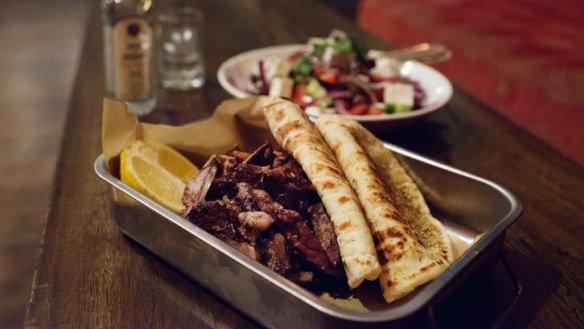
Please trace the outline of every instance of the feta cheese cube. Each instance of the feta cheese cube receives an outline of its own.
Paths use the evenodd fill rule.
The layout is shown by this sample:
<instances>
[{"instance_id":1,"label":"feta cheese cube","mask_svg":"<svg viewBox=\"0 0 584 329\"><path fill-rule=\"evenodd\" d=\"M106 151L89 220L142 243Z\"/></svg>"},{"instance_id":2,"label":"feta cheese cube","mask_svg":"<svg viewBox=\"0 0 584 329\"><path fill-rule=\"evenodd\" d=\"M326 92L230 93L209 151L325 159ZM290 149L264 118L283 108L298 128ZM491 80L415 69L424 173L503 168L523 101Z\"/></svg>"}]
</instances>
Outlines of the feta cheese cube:
<instances>
[{"instance_id":1,"label":"feta cheese cube","mask_svg":"<svg viewBox=\"0 0 584 329\"><path fill-rule=\"evenodd\" d=\"M280 97L291 98L292 94L293 86L293 80L289 78L283 77L274 77L271 81L270 85L270 89L269 96L276 97Z\"/></svg>"},{"instance_id":2,"label":"feta cheese cube","mask_svg":"<svg viewBox=\"0 0 584 329\"><path fill-rule=\"evenodd\" d=\"M411 84L401 83L385 83L383 95L384 95L384 103L389 104L395 104L408 106L413 108L414 102L414 88Z\"/></svg>"},{"instance_id":3,"label":"feta cheese cube","mask_svg":"<svg viewBox=\"0 0 584 329\"><path fill-rule=\"evenodd\" d=\"M389 78L401 75L400 74L401 62L395 59L384 57L380 57L375 60L375 65L371 71L372 74L383 78Z\"/></svg>"},{"instance_id":4,"label":"feta cheese cube","mask_svg":"<svg viewBox=\"0 0 584 329\"><path fill-rule=\"evenodd\" d=\"M271 79L274 77L288 77L288 74L291 68L291 63L287 60L283 60L276 58L268 58L264 63L264 68L267 79Z\"/></svg>"}]
</instances>

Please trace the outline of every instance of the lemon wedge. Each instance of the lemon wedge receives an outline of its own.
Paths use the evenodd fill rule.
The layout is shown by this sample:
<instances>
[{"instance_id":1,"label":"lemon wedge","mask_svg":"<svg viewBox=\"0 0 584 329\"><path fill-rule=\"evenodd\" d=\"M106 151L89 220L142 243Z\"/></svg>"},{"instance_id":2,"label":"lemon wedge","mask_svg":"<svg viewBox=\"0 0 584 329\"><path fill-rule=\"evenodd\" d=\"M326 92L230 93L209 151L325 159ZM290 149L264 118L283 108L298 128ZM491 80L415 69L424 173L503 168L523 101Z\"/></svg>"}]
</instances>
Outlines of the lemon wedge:
<instances>
[{"instance_id":1,"label":"lemon wedge","mask_svg":"<svg viewBox=\"0 0 584 329\"><path fill-rule=\"evenodd\" d=\"M176 213L181 213L184 208L182 201L183 193L187 182L198 174L199 169L187 159L175 150L165 145L152 143L146 143L142 141L136 141L121 152L120 167L120 174L122 182L126 184Z\"/></svg>"}]
</instances>

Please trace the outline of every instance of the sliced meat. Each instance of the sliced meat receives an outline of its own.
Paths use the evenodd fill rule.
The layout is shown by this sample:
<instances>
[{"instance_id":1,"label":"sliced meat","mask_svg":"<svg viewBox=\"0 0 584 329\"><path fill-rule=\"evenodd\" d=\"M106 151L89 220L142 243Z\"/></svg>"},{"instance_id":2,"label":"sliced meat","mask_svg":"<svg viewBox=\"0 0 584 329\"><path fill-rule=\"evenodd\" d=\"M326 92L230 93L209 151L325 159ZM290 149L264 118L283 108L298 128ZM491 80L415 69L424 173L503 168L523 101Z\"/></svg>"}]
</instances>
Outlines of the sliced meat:
<instances>
[{"instance_id":1,"label":"sliced meat","mask_svg":"<svg viewBox=\"0 0 584 329\"><path fill-rule=\"evenodd\" d=\"M337 266L341 260L340 253L334 230L333 225L322 203L318 203L309 207L308 210L311 215L311 221L314 231L316 237L319 241L329 260L333 267Z\"/></svg>"},{"instance_id":2,"label":"sliced meat","mask_svg":"<svg viewBox=\"0 0 584 329\"><path fill-rule=\"evenodd\" d=\"M270 239L266 241L265 246L265 263L267 267L279 273L284 275L290 271L292 267L289 256L289 251L287 245L286 239L282 234L276 233Z\"/></svg>"},{"instance_id":3,"label":"sliced meat","mask_svg":"<svg viewBox=\"0 0 584 329\"><path fill-rule=\"evenodd\" d=\"M202 201L190 210L186 217L188 220L207 231L221 238L236 239L235 219L231 214L231 213L221 201Z\"/></svg>"},{"instance_id":4,"label":"sliced meat","mask_svg":"<svg viewBox=\"0 0 584 329\"><path fill-rule=\"evenodd\" d=\"M291 159L287 159L277 167L272 168L267 174L271 178L282 183L282 184L291 186L289 188L302 191L314 191L314 188L300 167L297 162Z\"/></svg>"},{"instance_id":5,"label":"sliced meat","mask_svg":"<svg viewBox=\"0 0 584 329\"><path fill-rule=\"evenodd\" d=\"M305 257L307 262L320 271L330 275L336 275L337 271L333 268L319 242L310 230L305 222L298 222L296 225L296 232L291 231L287 232L288 236L288 239L293 247L297 250Z\"/></svg>"},{"instance_id":6,"label":"sliced meat","mask_svg":"<svg viewBox=\"0 0 584 329\"><path fill-rule=\"evenodd\" d=\"M270 145L269 147L265 148L263 156L263 161L262 165L271 166L272 162L273 164L274 156L274 150L272 146Z\"/></svg>"},{"instance_id":7,"label":"sliced meat","mask_svg":"<svg viewBox=\"0 0 584 329\"><path fill-rule=\"evenodd\" d=\"M246 226L238 226L237 229L240 236L243 241L248 243L254 246L256 246L257 240L261 232L258 231L250 228Z\"/></svg>"},{"instance_id":8,"label":"sliced meat","mask_svg":"<svg viewBox=\"0 0 584 329\"><path fill-rule=\"evenodd\" d=\"M278 202L282 204L285 208L294 210L301 213L306 214L308 205L315 202L315 200L319 200L316 192L308 180L301 171L297 172L295 169L290 170L284 167L279 167L273 169L266 173L264 180L264 189Z\"/></svg>"},{"instance_id":9,"label":"sliced meat","mask_svg":"<svg viewBox=\"0 0 584 329\"><path fill-rule=\"evenodd\" d=\"M258 203L258 201L253 195L253 187L246 183L236 183L236 194L235 199L238 203L243 211L253 211L260 210ZM269 198L269 194L267 197Z\"/></svg>"},{"instance_id":10,"label":"sliced meat","mask_svg":"<svg viewBox=\"0 0 584 329\"><path fill-rule=\"evenodd\" d=\"M232 197L235 193L235 189L236 183L230 178L224 176L217 178L213 181L205 198L207 200L211 200L220 199L224 196Z\"/></svg>"},{"instance_id":11,"label":"sliced meat","mask_svg":"<svg viewBox=\"0 0 584 329\"><path fill-rule=\"evenodd\" d=\"M228 195L224 195L221 199L221 202L224 207L228 210L231 216L231 218L238 218L239 214L243 211L242 210L240 206L235 200L231 199Z\"/></svg>"},{"instance_id":12,"label":"sliced meat","mask_svg":"<svg viewBox=\"0 0 584 329\"><path fill-rule=\"evenodd\" d=\"M267 187L266 190L269 194L274 196L274 200L280 204L285 208L299 213L304 216L308 214L307 210L315 196L310 193L303 193L298 191L282 189L272 189Z\"/></svg>"},{"instance_id":13,"label":"sliced meat","mask_svg":"<svg viewBox=\"0 0 584 329\"><path fill-rule=\"evenodd\" d=\"M255 188L262 188L265 175L269 172L269 168L245 163L238 163L233 166L228 173L229 177L234 181L247 183L251 185Z\"/></svg>"},{"instance_id":14,"label":"sliced meat","mask_svg":"<svg viewBox=\"0 0 584 329\"><path fill-rule=\"evenodd\" d=\"M262 166L268 166L272 164L273 158L273 150L270 144L266 142L260 146L250 153L245 151L240 150L237 145L232 150L227 153L228 156L232 156L236 158L241 162L246 163Z\"/></svg>"},{"instance_id":15,"label":"sliced meat","mask_svg":"<svg viewBox=\"0 0 584 329\"><path fill-rule=\"evenodd\" d=\"M192 208L205 199L205 197L210 188L212 183L215 179L218 170L217 163L213 161L209 161L204 167L196 178L188 182L183 195L182 201L185 206L184 215L188 214Z\"/></svg>"},{"instance_id":16,"label":"sliced meat","mask_svg":"<svg viewBox=\"0 0 584 329\"><path fill-rule=\"evenodd\" d=\"M255 164L255 165L266 166L267 162L266 158L271 154L271 150L270 143L264 143L264 144L260 146L250 154L248 156L243 162L244 163Z\"/></svg>"},{"instance_id":17,"label":"sliced meat","mask_svg":"<svg viewBox=\"0 0 584 329\"><path fill-rule=\"evenodd\" d=\"M227 238L222 240L231 246L255 260L258 261L260 260L260 253L257 248L253 245L249 243L236 241Z\"/></svg>"},{"instance_id":18,"label":"sliced meat","mask_svg":"<svg viewBox=\"0 0 584 329\"><path fill-rule=\"evenodd\" d=\"M191 182L183 197L188 207L185 218L214 235L251 258L260 262L296 283L304 285L320 284L334 280L341 276L337 271L342 271L342 266L337 266L339 253L331 223L316 191L296 161L284 151L274 150L270 144L265 144L250 153L235 149L226 155L215 155L211 157L197 178Z\"/></svg>"},{"instance_id":19,"label":"sliced meat","mask_svg":"<svg viewBox=\"0 0 584 329\"><path fill-rule=\"evenodd\" d=\"M237 158L233 156L221 154L217 155L214 155L211 157L225 168L230 166L238 162Z\"/></svg>"},{"instance_id":20,"label":"sliced meat","mask_svg":"<svg viewBox=\"0 0 584 329\"><path fill-rule=\"evenodd\" d=\"M242 208L248 211L256 210L260 210L267 213L277 220L287 223L294 223L302 220L302 217L295 211L286 209L280 204L274 201L268 193L262 190L254 189L250 184L244 183L238 183L237 186L238 191L236 198L240 201L243 206Z\"/></svg>"},{"instance_id":21,"label":"sliced meat","mask_svg":"<svg viewBox=\"0 0 584 329\"><path fill-rule=\"evenodd\" d=\"M247 152L234 149L228 153L228 155L233 156L239 160L242 161L246 160L252 154Z\"/></svg>"}]
</instances>

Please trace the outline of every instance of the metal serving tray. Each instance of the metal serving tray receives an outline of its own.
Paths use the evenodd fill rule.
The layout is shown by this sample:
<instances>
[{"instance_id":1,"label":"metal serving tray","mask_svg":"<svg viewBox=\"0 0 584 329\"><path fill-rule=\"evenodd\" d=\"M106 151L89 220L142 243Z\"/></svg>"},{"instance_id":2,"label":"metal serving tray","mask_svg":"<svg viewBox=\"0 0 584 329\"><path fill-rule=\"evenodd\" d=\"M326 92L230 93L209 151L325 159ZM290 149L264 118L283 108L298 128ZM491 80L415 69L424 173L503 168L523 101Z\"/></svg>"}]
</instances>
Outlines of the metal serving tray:
<instances>
[{"instance_id":1,"label":"metal serving tray","mask_svg":"<svg viewBox=\"0 0 584 329\"><path fill-rule=\"evenodd\" d=\"M421 287L404 299L391 304L385 304L381 298L380 288L377 283L368 284L360 294L363 298L347 301L324 298L295 284L229 246L205 231L124 184L105 169L103 154L97 158L94 165L97 175L112 185L117 208L115 219L122 232L148 249L227 302L267 327L276 328L310 328L385 327L398 325L411 315L439 303L471 274L478 270L486 270L497 258L505 231L520 214L522 210L521 202L504 188L492 182L426 158L392 145L385 145L400 156L424 195L435 217L442 221L461 254L457 259L441 276Z\"/></svg>"}]
</instances>

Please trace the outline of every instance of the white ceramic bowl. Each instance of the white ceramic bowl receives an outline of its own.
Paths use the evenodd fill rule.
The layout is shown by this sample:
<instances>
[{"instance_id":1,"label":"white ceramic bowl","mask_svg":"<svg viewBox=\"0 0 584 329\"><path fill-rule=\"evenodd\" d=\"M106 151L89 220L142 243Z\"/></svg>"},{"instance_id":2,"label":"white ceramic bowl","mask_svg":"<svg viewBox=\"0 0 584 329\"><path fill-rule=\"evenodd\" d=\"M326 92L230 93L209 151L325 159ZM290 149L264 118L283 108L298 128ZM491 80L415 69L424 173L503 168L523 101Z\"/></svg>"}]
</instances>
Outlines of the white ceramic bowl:
<instances>
[{"instance_id":1,"label":"white ceramic bowl","mask_svg":"<svg viewBox=\"0 0 584 329\"><path fill-rule=\"evenodd\" d=\"M444 106L451 98L453 90L450 81L438 71L424 64L414 61L409 61L404 63L401 69L401 74L413 80L419 81L426 94L426 98L421 109L409 112L392 114L368 115L346 115L351 119L355 120L372 130L380 131L398 127L411 122L437 110ZM295 52L305 50L307 46L303 44L276 46L247 51L232 57L222 63L217 74L218 80L222 87L234 97L241 98L252 96L248 91L253 89L250 76L257 73L259 60L267 60L272 57L286 57Z\"/></svg>"}]
</instances>

